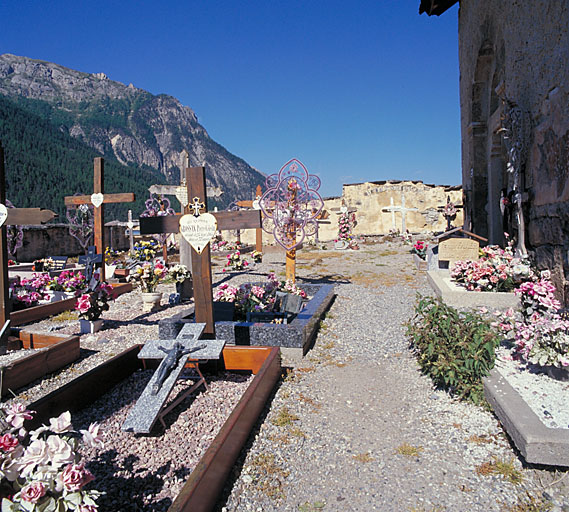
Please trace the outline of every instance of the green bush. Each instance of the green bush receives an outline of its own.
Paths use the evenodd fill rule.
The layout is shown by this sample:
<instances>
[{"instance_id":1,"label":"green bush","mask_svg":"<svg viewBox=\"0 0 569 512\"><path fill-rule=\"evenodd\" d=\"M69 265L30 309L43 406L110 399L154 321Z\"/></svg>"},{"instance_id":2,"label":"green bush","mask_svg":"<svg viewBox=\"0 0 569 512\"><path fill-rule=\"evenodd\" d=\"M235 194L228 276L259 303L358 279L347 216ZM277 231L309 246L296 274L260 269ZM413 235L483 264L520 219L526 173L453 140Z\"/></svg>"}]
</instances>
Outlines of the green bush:
<instances>
[{"instance_id":1,"label":"green bush","mask_svg":"<svg viewBox=\"0 0 569 512\"><path fill-rule=\"evenodd\" d=\"M436 386L447 390L459 398L479 404L484 402L482 379L494 366L495 352L500 340L498 333L491 327L489 322L479 315L471 312L460 312L438 299L418 295L414 318L405 324L412 348L414 349L423 372L431 377Z\"/></svg>"}]
</instances>

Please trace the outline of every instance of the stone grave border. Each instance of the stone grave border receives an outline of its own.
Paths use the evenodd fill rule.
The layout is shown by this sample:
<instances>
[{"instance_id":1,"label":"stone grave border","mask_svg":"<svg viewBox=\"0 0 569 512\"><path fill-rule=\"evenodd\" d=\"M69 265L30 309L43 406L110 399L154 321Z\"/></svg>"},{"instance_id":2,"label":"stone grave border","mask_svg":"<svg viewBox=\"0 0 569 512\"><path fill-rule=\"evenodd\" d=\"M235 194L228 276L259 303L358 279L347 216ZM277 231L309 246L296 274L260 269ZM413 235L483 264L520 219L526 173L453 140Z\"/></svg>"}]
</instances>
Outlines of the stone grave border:
<instances>
[{"instance_id":1,"label":"stone grave border","mask_svg":"<svg viewBox=\"0 0 569 512\"><path fill-rule=\"evenodd\" d=\"M422 271L427 271L428 267L428 264L426 259L424 259L420 258L417 254L413 253L413 260L417 270Z\"/></svg>"},{"instance_id":2,"label":"stone grave border","mask_svg":"<svg viewBox=\"0 0 569 512\"><path fill-rule=\"evenodd\" d=\"M12 326L16 326L44 319L50 316L58 314L64 311L74 309L77 298L75 297L67 299L61 300L13 312L11 312L10 317ZM131 292L133 288L131 283L112 283L113 291L116 296Z\"/></svg>"},{"instance_id":3,"label":"stone grave border","mask_svg":"<svg viewBox=\"0 0 569 512\"><path fill-rule=\"evenodd\" d=\"M480 292L464 290L458 290L451 288L445 280L445 278L450 278L450 271L443 269L437 271L431 270L427 271L427 281L437 296L450 306L461 308L472 308L483 307L499 309L517 308L520 305L519 298L510 292Z\"/></svg>"},{"instance_id":4,"label":"stone grave border","mask_svg":"<svg viewBox=\"0 0 569 512\"><path fill-rule=\"evenodd\" d=\"M491 405L495 414L524 458L527 463L569 467L569 429L553 428L546 427L518 393L497 370L493 369L488 377L484 379L484 390L486 398Z\"/></svg>"},{"instance_id":5,"label":"stone grave border","mask_svg":"<svg viewBox=\"0 0 569 512\"><path fill-rule=\"evenodd\" d=\"M317 330L320 319L330 306L335 296L335 286L327 284L298 284L312 298L306 304L303 310L288 324L276 324L247 322L223 321L215 322L216 337L225 340L228 345L263 346L276 346L294 351L302 351L302 355L306 354L310 348L314 336ZM185 322L189 321L193 314L193 309L189 309L171 318L160 320L159 325L159 339L175 337Z\"/></svg>"},{"instance_id":6,"label":"stone grave border","mask_svg":"<svg viewBox=\"0 0 569 512\"><path fill-rule=\"evenodd\" d=\"M229 371L251 371L255 376L228 418L190 476L168 511L177 512L188 510L195 512L204 512L212 510L222 492L226 480L253 427L257 421L270 397L282 371L278 347L227 347L223 348L222 357L225 369ZM72 413L93 402L135 371L143 368L143 361L138 359L137 355L142 346L138 345L132 347L33 403L29 404L29 408L36 411L34 418L25 423L28 429L33 429L48 421L50 417L56 416L67 410Z\"/></svg>"},{"instance_id":7,"label":"stone grave border","mask_svg":"<svg viewBox=\"0 0 569 512\"><path fill-rule=\"evenodd\" d=\"M70 336L58 334L52 334L36 333L22 330L12 329L12 333L16 338L9 338L9 347L19 346L24 349L34 349L47 348L23 357L8 364L2 368L1 395L3 397L24 386L77 360L80 355L80 341L78 336Z\"/></svg>"}]
</instances>

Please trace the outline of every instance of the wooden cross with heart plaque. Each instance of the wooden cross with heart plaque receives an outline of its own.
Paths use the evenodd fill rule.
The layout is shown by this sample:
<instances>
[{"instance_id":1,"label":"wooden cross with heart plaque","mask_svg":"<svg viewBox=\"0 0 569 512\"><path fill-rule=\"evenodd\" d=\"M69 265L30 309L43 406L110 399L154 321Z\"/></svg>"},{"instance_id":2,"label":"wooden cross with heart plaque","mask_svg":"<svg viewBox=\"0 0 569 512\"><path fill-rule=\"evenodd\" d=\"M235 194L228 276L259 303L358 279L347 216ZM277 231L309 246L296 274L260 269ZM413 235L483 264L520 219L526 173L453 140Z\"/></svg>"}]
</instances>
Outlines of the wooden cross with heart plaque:
<instances>
[{"instance_id":1,"label":"wooden cross with heart plaque","mask_svg":"<svg viewBox=\"0 0 569 512\"><path fill-rule=\"evenodd\" d=\"M261 210L244 210L207 213L205 167L188 167L186 171L186 181L188 192L188 197L192 199L185 210L185 215L176 215L140 218L140 234L179 233L190 243L192 252L192 271L194 291L195 313L195 321L206 324L204 335L215 336L215 329L213 315L213 305L210 242L215 236L216 230L224 230L256 228L261 226Z\"/></svg>"},{"instance_id":2,"label":"wooden cross with heart plaque","mask_svg":"<svg viewBox=\"0 0 569 512\"><path fill-rule=\"evenodd\" d=\"M37 208L6 208L5 170L4 163L4 152L0 143L0 256L0 326L4 326L10 315L8 264L7 237L6 225L21 225L40 224L53 219L56 215L53 211ZM7 334L5 328L2 332L6 335L0 337L0 353L4 353L6 348Z\"/></svg>"},{"instance_id":3,"label":"wooden cross with heart plaque","mask_svg":"<svg viewBox=\"0 0 569 512\"><path fill-rule=\"evenodd\" d=\"M113 203L131 202L135 200L135 193L126 193L104 194L104 159L100 157L94 158L94 192L90 195L66 196L64 199L66 206L77 206L83 204L93 204L94 208L94 230L95 246L98 254L104 255L105 250L104 231L104 204ZM105 267L102 263L100 277L101 281L105 281Z\"/></svg>"}]
</instances>

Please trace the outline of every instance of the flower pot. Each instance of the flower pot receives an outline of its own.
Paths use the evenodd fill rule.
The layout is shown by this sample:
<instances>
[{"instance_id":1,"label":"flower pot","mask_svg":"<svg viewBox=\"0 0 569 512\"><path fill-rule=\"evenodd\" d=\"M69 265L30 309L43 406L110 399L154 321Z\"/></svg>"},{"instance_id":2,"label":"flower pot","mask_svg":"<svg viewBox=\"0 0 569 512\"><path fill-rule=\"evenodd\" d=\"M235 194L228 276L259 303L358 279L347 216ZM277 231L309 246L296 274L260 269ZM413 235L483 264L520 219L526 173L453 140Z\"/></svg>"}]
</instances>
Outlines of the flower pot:
<instances>
[{"instance_id":1,"label":"flower pot","mask_svg":"<svg viewBox=\"0 0 569 512\"><path fill-rule=\"evenodd\" d=\"M188 278L181 282L176 282L176 291L180 296L180 300L190 300L193 296L193 282L191 278Z\"/></svg>"},{"instance_id":2,"label":"flower pot","mask_svg":"<svg viewBox=\"0 0 569 512\"><path fill-rule=\"evenodd\" d=\"M159 309L162 296L162 292L142 292L143 312L150 312Z\"/></svg>"},{"instance_id":3,"label":"flower pot","mask_svg":"<svg viewBox=\"0 0 569 512\"><path fill-rule=\"evenodd\" d=\"M90 320L79 318L80 328L80 333L83 334L93 333L97 332L102 329L104 323L104 319Z\"/></svg>"}]
</instances>

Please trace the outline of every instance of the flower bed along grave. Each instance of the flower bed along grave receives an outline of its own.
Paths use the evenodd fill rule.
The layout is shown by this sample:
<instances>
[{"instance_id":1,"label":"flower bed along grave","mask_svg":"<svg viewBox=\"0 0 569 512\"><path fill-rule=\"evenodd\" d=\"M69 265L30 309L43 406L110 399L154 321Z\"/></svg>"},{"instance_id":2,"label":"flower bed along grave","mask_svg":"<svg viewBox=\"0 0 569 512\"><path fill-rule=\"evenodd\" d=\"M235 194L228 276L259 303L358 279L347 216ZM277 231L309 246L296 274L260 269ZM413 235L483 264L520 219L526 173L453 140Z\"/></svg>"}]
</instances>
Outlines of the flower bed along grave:
<instances>
[{"instance_id":1,"label":"flower bed along grave","mask_svg":"<svg viewBox=\"0 0 569 512\"><path fill-rule=\"evenodd\" d=\"M148 488L163 489L181 477L187 479L176 496L169 497L164 493L152 491L152 495L161 494L158 502L150 504L151 510L158 510L203 512L212 510L221 492L234 463L273 390L281 372L279 349L272 347L225 347L222 354L222 365L227 372L251 372L254 376L229 416L187 478L185 469L181 468L176 477L166 482L160 469L166 469L177 462L164 457L171 445L186 445L191 453L193 440L191 436L177 434L174 439L167 440L167 433L161 432L147 439L143 436L123 433L128 437L128 442L122 444L124 448L137 444L137 452L154 439L163 448L161 453L148 450L159 466L157 470L145 477L148 481L121 468L115 476L104 475L104 466L112 463L113 453L100 453L87 465L96 478L96 490L105 491L105 486L123 493L130 504L148 499ZM143 370L142 363L137 357L140 346L131 348L28 406L28 408L37 411L36 417L27 425L29 429L66 410L70 410L74 415L100 398L117 385L121 385L138 370ZM93 418L84 418L84 421L101 421L100 413L92 409ZM116 503L117 509L126 510L124 503ZM208 409L216 409L216 403L208 404ZM105 496L98 499L103 507ZM171 421L166 416L167 428ZM108 422L114 423L111 415ZM115 426L120 431L120 423Z\"/></svg>"}]
</instances>

